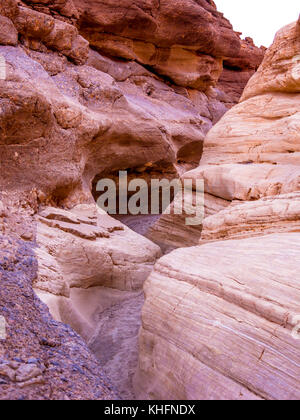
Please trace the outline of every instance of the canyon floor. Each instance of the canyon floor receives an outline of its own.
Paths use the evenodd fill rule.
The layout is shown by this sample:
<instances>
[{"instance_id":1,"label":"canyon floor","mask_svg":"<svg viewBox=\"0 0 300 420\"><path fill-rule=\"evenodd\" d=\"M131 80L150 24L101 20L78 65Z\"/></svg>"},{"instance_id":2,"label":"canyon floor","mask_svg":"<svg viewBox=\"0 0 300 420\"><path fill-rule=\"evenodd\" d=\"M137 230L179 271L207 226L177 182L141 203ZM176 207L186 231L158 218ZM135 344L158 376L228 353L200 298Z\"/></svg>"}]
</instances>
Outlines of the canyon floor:
<instances>
[{"instance_id":1,"label":"canyon floor","mask_svg":"<svg viewBox=\"0 0 300 420\"><path fill-rule=\"evenodd\" d=\"M94 335L89 342L89 347L103 366L103 370L107 377L108 377L122 399L136 399L133 387L133 377L136 372L138 365L138 336L141 325L141 317L142 307L144 303L144 296L142 292L131 296L100 314L98 314L99 318L99 322Z\"/></svg>"}]
</instances>

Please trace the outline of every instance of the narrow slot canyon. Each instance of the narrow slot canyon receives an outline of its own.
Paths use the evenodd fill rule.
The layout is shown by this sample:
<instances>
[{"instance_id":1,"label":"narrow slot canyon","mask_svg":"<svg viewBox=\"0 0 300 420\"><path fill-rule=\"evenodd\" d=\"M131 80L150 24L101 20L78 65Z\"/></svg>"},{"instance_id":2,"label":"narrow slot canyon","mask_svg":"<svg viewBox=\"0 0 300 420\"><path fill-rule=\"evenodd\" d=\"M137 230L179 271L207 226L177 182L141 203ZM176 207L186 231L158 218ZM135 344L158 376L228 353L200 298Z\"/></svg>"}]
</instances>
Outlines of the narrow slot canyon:
<instances>
[{"instance_id":1,"label":"narrow slot canyon","mask_svg":"<svg viewBox=\"0 0 300 420\"><path fill-rule=\"evenodd\" d=\"M118 213L120 172L126 173L126 179L129 186L131 180L145 181L147 186L147 209L143 209L145 213L151 213L151 180L178 179L176 166L160 162L155 165L147 165L139 168L123 169L112 174L107 173L97 174L92 183L92 192L94 203L86 206L78 206L70 211L53 208L40 213L37 233L38 247L44 251L39 256L40 270L44 265L49 265L49 254L55 257L58 271L60 264L70 264L66 272L73 276L77 269L71 266L74 256L67 252L64 256L63 246L53 228L61 229L61 240L67 241L70 234L78 237L74 242L75 255L80 259L78 266L85 264L85 273L80 272L78 281L81 285L71 284L68 292L63 296L55 296L52 290L44 291L42 283L38 283L35 290L38 296L49 308L54 319L69 325L82 337L101 365L104 374L108 379L114 390L121 399L130 400L137 399L132 381L137 373L139 356L139 334L142 324L142 308L145 300L143 286L154 265L162 254L161 248L146 238L150 229L163 215L162 191L161 187L157 193L159 214L120 215L120 214L107 215L96 203L101 193L97 189L98 180L108 179L114 182L117 193L115 197ZM98 224L108 234L100 235L98 252L107 252L113 266L104 280L102 261L93 266L91 259L93 255L87 256L92 251L84 242L92 238L91 227L95 229ZM120 247L121 236L124 236L124 255L121 257L112 243L113 239ZM53 252L46 243L56 235L56 247L62 247ZM127 204L134 193L139 192L138 187L136 191L127 191ZM138 247L148 245L148 260L144 256L145 250ZM174 190L170 187L170 202L174 199ZM130 239L133 245L131 250L125 249ZM128 259L133 259L131 267L127 268ZM94 278L83 279L87 273ZM146 261L141 268L141 259ZM64 281L64 272L60 278ZM58 196L55 190L56 201ZM62 193L60 201L64 198ZM88 227L88 232L83 230ZM117 251L116 256L112 254ZM91 234L89 239L87 234ZM47 254L45 258L44 250Z\"/></svg>"},{"instance_id":2,"label":"narrow slot canyon","mask_svg":"<svg viewBox=\"0 0 300 420\"><path fill-rule=\"evenodd\" d=\"M40 280L35 286L35 293L48 307L54 319L69 325L82 337L101 365L103 373L108 379L115 393L122 399L136 399L133 384L133 378L137 371L138 363L138 335L142 324L141 316L144 299L143 286L155 263L162 254L159 247L110 216L93 204L86 206L77 206L71 212L53 208L40 213L37 234ZM47 267L47 281L49 281L50 258L53 278L59 273L61 281L50 285L43 282L43 268ZM72 249L65 249L65 242L73 242ZM67 287L66 282L69 276L72 280ZM94 233L98 236L95 243Z\"/></svg>"},{"instance_id":3,"label":"narrow slot canyon","mask_svg":"<svg viewBox=\"0 0 300 420\"><path fill-rule=\"evenodd\" d=\"M270 48L256 46L251 37L243 38L212 0L119 0L117 5L113 0L0 0L0 400L194 401L211 400L298 400L300 396L299 286L300 258L300 79L299 74L300 18L279 29Z\"/></svg>"}]
</instances>

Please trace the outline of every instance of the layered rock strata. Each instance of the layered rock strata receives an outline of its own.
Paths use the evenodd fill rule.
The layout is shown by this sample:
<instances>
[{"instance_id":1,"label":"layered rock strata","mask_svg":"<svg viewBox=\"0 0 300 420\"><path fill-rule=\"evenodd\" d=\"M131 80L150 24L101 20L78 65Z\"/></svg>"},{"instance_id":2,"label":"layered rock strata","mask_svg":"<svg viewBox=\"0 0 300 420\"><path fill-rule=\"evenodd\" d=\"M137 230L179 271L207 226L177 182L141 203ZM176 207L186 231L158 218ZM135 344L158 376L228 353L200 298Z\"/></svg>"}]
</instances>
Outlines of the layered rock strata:
<instances>
[{"instance_id":1,"label":"layered rock strata","mask_svg":"<svg viewBox=\"0 0 300 420\"><path fill-rule=\"evenodd\" d=\"M261 62L265 50L255 47L249 38L242 42L238 33L234 32L230 23L222 14L218 12L213 1L176 0L171 2L167 0L135 1L121 0L116 14L115 3L111 0L90 2L86 0L73 0L80 13L79 26L81 32L96 49L108 55L136 61L151 68L155 72L170 79L174 83L180 86L206 90L208 86L215 86L223 70L223 63L224 59L227 72L234 71L243 85L243 74L248 74L248 81L251 72L255 71ZM231 96L233 102L239 99L238 94L233 95L227 87L225 92Z\"/></svg>"},{"instance_id":2,"label":"layered rock strata","mask_svg":"<svg viewBox=\"0 0 300 420\"><path fill-rule=\"evenodd\" d=\"M250 81L239 104L229 111L209 133L205 139L203 156L199 168L183 176L194 180L204 179L208 202L218 199L229 203L225 208L217 209L205 219L198 231L199 246L177 250L159 260L145 285L146 301L143 311L143 325L140 336L139 368L134 381L139 398L158 399L300 399L299 367L299 274L300 240L299 175L300 129L299 120L300 110L299 91L300 83L299 62L300 22L298 21L279 31L258 72ZM174 227L177 238L182 237L181 247L191 244L185 225ZM160 237L169 237L163 227L166 216L155 226Z\"/></svg>"},{"instance_id":3,"label":"layered rock strata","mask_svg":"<svg viewBox=\"0 0 300 420\"><path fill-rule=\"evenodd\" d=\"M117 6L109 1L91 2L68 0L0 0L0 65L5 64L0 81L0 192L0 233L22 250L18 258L14 258L15 248L4 260L1 316L6 316L10 338L4 342L0 363L1 395L7 398L46 399L112 398L116 397L104 375L104 371L114 377L109 360L104 356L109 346L101 347L96 331L104 335L99 316L108 312L128 299L135 299L137 309L129 336L135 343L138 329L142 286L161 252L157 246L95 209L95 186L98 179L129 169L132 174L149 179L159 172L159 177L177 178L188 170L196 168L201 157L204 136L238 98L228 89L225 94L217 83L225 61L228 69L239 68L243 74L242 85L259 64L265 52L247 44L246 48L227 20L217 11L213 2L178 2L176 9L173 2L122 2ZM79 337L58 321L66 322L87 341L100 358L102 367L96 363ZM134 371L137 355L134 343L127 359L130 379ZM128 348L126 333L122 339L115 338L113 349L121 347L123 356ZM131 389L126 393L126 379L124 374L117 385L126 395L132 397ZM34 249L31 272L27 276L27 251ZM32 284L41 300L46 302L55 321L51 321L47 308L33 295ZM22 318L24 322L22 333L16 325ZM178 16L173 15L180 6L182 11Z\"/></svg>"},{"instance_id":4,"label":"layered rock strata","mask_svg":"<svg viewBox=\"0 0 300 420\"><path fill-rule=\"evenodd\" d=\"M299 141L299 73L298 69L299 35L299 24L294 23L279 31L273 45L267 53L265 59L258 72L250 81L239 104L229 111L215 127L210 131L205 140L204 152L198 168L185 174L182 178L194 180L202 179L205 185L207 216L219 212L218 208L211 210L211 202L222 200L224 207L245 201L259 200L264 197L276 196L280 194L287 194L300 190ZM148 237L159 243L163 237L169 237L165 225L170 232L168 244L176 246L185 246L194 245L193 239L185 234L186 230L184 223L175 223L174 229L171 225L177 218L170 219L168 215L162 217L152 229ZM171 239L173 229L177 236L181 236L181 241ZM201 236L202 228L199 224L197 236Z\"/></svg>"}]
</instances>

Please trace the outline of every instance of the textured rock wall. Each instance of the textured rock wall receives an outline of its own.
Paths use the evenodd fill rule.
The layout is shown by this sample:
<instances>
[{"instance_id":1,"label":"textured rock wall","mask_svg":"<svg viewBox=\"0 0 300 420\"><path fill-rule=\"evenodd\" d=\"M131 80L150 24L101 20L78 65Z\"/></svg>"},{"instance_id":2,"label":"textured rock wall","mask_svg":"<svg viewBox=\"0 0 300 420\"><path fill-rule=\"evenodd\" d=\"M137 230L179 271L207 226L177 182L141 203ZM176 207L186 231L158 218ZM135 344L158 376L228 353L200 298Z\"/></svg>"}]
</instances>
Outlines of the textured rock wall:
<instances>
[{"instance_id":1,"label":"textured rock wall","mask_svg":"<svg viewBox=\"0 0 300 420\"><path fill-rule=\"evenodd\" d=\"M203 179L205 183L206 201L206 214L210 215L216 211L211 212L211 203L221 199L225 207L234 202L255 200L273 195L290 193L299 189L299 62L298 58L299 46L299 24L291 24L279 32L273 45L268 52L257 74L253 76L246 88L240 103L228 112L220 122L210 131L205 140L205 145L200 167L184 175L188 179ZM174 246L186 246L196 244L184 233L186 229L183 223L176 223L176 237L180 231L182 239L179 243L171 237L167 240L168 235L165 229L164 223L170 228L169 216L164 216L151 231L149 235L150 239L159 241L163 240ZM200 238L202 227L198 227L198 238Z\"/></svg>"},{"instance_id":2,"label":"textured rock wall","mask_svg":"<svg viewBox=\"0 0 300 420\"><path fill-rule=\"evenodd\" d=\"M223 70L223 59L227 60L227 66L242 71L256 69L261 62L264 51L257 48L250 42L242 42L238 34L234 32L230 23L222 14L218 12L213 1L197 0L172 0L152 0L148 1L140 0L134 2L123 0L119 3L117 13L114 1L110 0L101 1L73 0L80 13L79 25L81 31L95 48L110 55L134 60L144 65L150 66L155 72L170 79L178 85L188 87L205 90L210 86L215 86Z\"/></svg>"},{"instance_id":3,"label":"textured rock wall","mask_svg":"<svg viewBox=\"0 0 300 420\"><path fill-rule=\"evenodd\" d=\"M0 240L0 312L1 316L0 339L0 400L62 400L93 399L106 400L118 398L118 394L112 389L109 381L105 376L101 367L84 342L70 327L53 320L47 308L36 296L32 288L32 283L36 279L38 267L38 261L35 255L36 242L18 239L17 235L1 235ZM27 221L23 220L23 229Z\"/></svg>"},{"instance_id":4,"label":"textured rock wall","mask_svg":"<svg viewBox=\"0 0 300 420\"><path fill-rule=\"evenodd\" d=\"M62 393L68 398L109 398L115 396L105 379L98 381L103 371L89 355L88 351L78 336L56 322L51 321L47 310L32 293L32 282L39 297L47 303L53 317L70 325L101 355L102 349L94 332L100 330L97 316L128 297L137 295L161 252L157 246L95 209L93 187L99 177L125 169L149 178L154 173L176 177L197 166L202 153L204 136L238 98L238 91L261 61L264 51L241 41L227 20L217 11L213 2L201 1L178 2L175 6L173 1L119 2L91 2L68 0L0 0L0 54L5 60L6 78L0 81L0 201L0 231L9 240L27 249L20 238L34 249L32 275L26 275L26 270L14 256L14 248L8 253L13 262L8 266L4 260L2 278L14 282L9 273L14 263L19 289L10 290L10 282L2 289L4 311L9 307L7 317L11 339L6 341L0 362L1 396L10 397L62 399ZM242 73L236 91L231 82L216 86L223 69L223 61L229 71ZM23 303L22 291L25 287L28 300L22 309L15 312L12 300ZM105 297L104 288L109 288L107 301L100 307L95 304L94 296ZM26 320L22 334L15 325L21 318ZM134 369L132 355L129 361L131 376ZM35 319L34 332L29 327L31 319ZM22 381L18 379L20 372L27 372ZM25 384L21 395L17 383ZM69 359L65 368L59 366L65 359ZM87 381L88 385L81 393L79 388ZM45 329L47 338L38 337ZM126 382L123 377L120 386L123 390ZM136 340L136 327L131 339ZM21 346L14 347L18 338Z\"/></svg>"},{"instance_id":5,"label":"textured rock wall","mask_svg":"<svg viewBox=\"0 0 300 420\"><path fill-rule=\"evenodd\" d=\"M177 250L159 260L145 285L146 301L143 311L140 344L139 369L135 378L135 387L140 398L157 399L300 399L299 354L300 344L298 332L300 310L298 289L300 247L299 166L300 139L299 62L299 20L279 31L258 72L250 81L239 104L230 110L205 138L203 155L199 168L183 176L196 180L204 178L205 184L207 216L192 239L183 223L172 228L173 219L163 216L156 226L153 235L169 244L187 246L200 239L199 246ZM227 203L223 208L211 205L216 199Z\"/></svg>"},{"instance_id":6,"label":"textured rock wall","mask_svg":"<svg viewBox=\"0 0 300 420\"><path fill-rule=\"evenodd\" d=\"M147 163L174 166L174 176L195 166L201 155L201 144L205 135L212 126L226 111L224 95L218 90L208 89L216 83L205 82L201 88L205 93L198 90L166 84L131 57L125 57L120 53L117 57L131 59L127 62L109 58L89 49L89 43L79 33L85 34L83 28L91 27L95 34L102 34L102 28L89 20L89 16L101 19L108 25L111 18L116 27L130 29L130 22L122 21L123 12L122 3L117 10L111 6L101 7L96 2L75 4L79 12L73 12L72 1L39 3L28 1L18 6L18 1L2 2L4 30L2 34L0 53L5 59L7 66L7 79L1 82L2 113L1 118L1 165L4 169L0 187L7 189L37 190L38 199L49 203L53 201L71 206L91 199L91 183L96 175L121 169L140 168ZM219 62L223 56L240 57L241 41L228 22L209 5L210 12L195 4L182 13L179 30L194 15L193 26L197 23L200 55L215 50ZM155 24L162 32L157 35L159 42L169 45L174 36L170 37L170 3L162 2L162 11L156 19L166 19L165 24ZM262 58L262 52L253 47L253 53L239 59L242 67L254 68ZM191 161L184 151L188 144L195 145L195 155ZM146 14L141 8L131 5L137 14L133 13L136 21ZM194 44L197 40L182 32L187 44ZM208 35L210 44L213 39L216 44L209 47L203 44ZM143 32L145 37L149 36L148 27L142 24ZM180 65L180 75L185 78L187 71ZM78 29L72 24L77 22ZM68 148L63 147L67 141Z\"/></svg>"}]
</instances>

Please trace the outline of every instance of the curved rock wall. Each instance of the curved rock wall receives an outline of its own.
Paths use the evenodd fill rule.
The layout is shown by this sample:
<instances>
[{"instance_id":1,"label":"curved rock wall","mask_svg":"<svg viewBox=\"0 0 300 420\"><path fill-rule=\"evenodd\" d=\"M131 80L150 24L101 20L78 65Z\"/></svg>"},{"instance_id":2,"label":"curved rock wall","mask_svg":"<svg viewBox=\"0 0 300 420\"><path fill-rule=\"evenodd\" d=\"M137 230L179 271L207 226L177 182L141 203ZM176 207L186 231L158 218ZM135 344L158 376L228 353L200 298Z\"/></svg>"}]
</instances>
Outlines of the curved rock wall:
<instances>
[{"instance_id":1,"label":"curved rock wall","mask_svg":"<svg viewBox=\"0 0 300 420\"><path fill-rule=\"evenodd\" d=\"M220 210L211 204L220 199L224 208L233 203L243 201L257 200L264 197L290 193L299 189L300 176L299 169L299 64L298 58L299 46L299 24L294 23L279 31L273 44L258 71L249 82L239 104L229 111L210 131L205 139L204 150L200 165L197 169L185 174L183 178L204 180L206 197L205 201L206 215L210 216ZM194 238L185 234L187 230L183 223L177 223L175 217L171 218L167 215L162 217L149 233L149 238L158 242L164 242L174 246L184 246L195 245L195 241L200 238L203 226L198 226ZM176 227L171 226L173 219ZM181 236L182 240L175 239ZM174 229L174 239L172 233Z\"/></svg>"},{"instance_id":2,"label":"curved rock wall","mask_svg":"<svg viewBox=\"0 0 300 420\"><path fill-rule=\"evenodd\" d=\"M71 1L60 3L47 2L42 5L29 1L19 5L13 0L3 6L3 24L8 31L3 32L0 53L6 61L7 73L6 80L1 82L2 113L1 118L1 165L4 169L0 184L3 189L15 189L16 183L21 190L36 189L40 201L71 206L90 200L91 183L95 176L104 172L130 168L138 168L148 163L154 164L161 161L165 164L175 165L174 174L183 172L196 166L195 162L185 162L181 155L187 145L201 143L207 132L226 110L221 91L208 89L212 83L208 82L203 87L206 93L166 84L132 58L127 62L109 58L89 49L89 43L80 35L89 24L95 34L102 34L102 28L87 18L102 19L108 26L111 19L120 28L126 26L131 34L129 22L120 20L123 15L122 4L114 14L111 5L103 8L94 3L74 2L81 13L72 13ZM240 39L233 31L229 23L216 12L213 5L209 5L210 13L192 1L193 6L183 10L180 27L194 15L193 27L197 22L199 42L198 49L203 54L215 49L218 60L230 53L232 57L239 57L241 45ZM162 11L156 19L166 20L164 26L156 24L163 31L156 36L162 42L170 43L174 36L170 37L171 29L167 30L171 11L169 2L161 2ZM253 53L240 59L244 66L254 68L262 58L263 52L255 48ZM150 16L137 6L131 5L137 14L134 19L139 19L141 13ZM210 42L214 41L216 45L208 47L202 43L208 33ZM188 34L183 34L187 44L195 43ZM68 19L65 8L79 19ZM180 73L184 78L187 73L180 63ZM202 148L197 148L196 159L200 159ZM144 36L148 35L147 26L142 25ZM78 30L71 22L78 22Z\"/></svg>"},{"instance_id":3,"label":"curved rock wall","mask_svg":"<svg viewBox=\"0 0 300 420\"><path fill-rule=\"evenodd\" d=\"M299 24L299 20L279 31L258 72L249 82L240 104L231 109L209 133L205 139L203 156L199 168L183 176L192 179L204 179L208 210L213 200L222 200L228 204L225 209L214 207L213 214L207 216L193 239L188 236L184 224L176 225L174 235L170 227L173 220L164 215L153 233L166 238L179 237L181 229L182 247L200 238L199 246L177 250L159 260L145 285L146 301L143 311L140 344L139 368L135 380L135 388L139 398L156 399L299 399L300 393L299 325L300 313L298 280L300 267L300 231L299 182L300 122Z\"/></svg>"},{"instance_id":4,"label":"curved rock wall","mask_svg":"<svg viewBox=\"0 0 300 420\"><path fill-rule=\"evenodd\" d=\"M61 399L62 388L67 398L109 398L115 395L106 380L97 381L104 370L93 360L87 362L89 352L76 334L52 321L46 309L32 293L32 283L41 299L48 304L52 315L58 320L70 324L98 353L102 352L95 331L101 331L98 316L129 297L137 297L139 309L141 288L160 254L158 247L95 209L93 187L96 179L128 169L148 178L149 167L156 173L176 177L196 167L202 153L204 136L238 98L238 92L262 60L264 50L243 42L227 20L217 11L213 2L203 1L142 1L116 3L111 1L43 0L0 0L0 47L1 65L5 59L5 78L0 79L0 201L0 231L14 243L22 238L33 253L34 273L30 278L22 275L22 268L15 274L21 288L13 290L11 299L22 303L25 284L30 305L15 314L13 303L6 312L10 330L15 327L14 316L26 319L22 335L16 329L0 356L1 395L10 397ZM228 70L242 74L236 90L230 81L224 89L216 85L223 70L223 61ZM37 342L30 331L30 319L36 317L36 330L45 328L48 335ZM4 312L9 304L10 285L1 290ZM71 364L67 370L57 365L60 352ZM10 277L11 266L3 259L3 278ZM19 336L24 349L12 350ZM136 355L134 350L133 359L128 362L132 376ZM78 389L87 379L90 385L80 394ZM56 340L55 327L68 345ZM135 341L139 320L130 334ZM18 264L11 249L8 257ZM26 341L26 336L35 343L31 348ZM20 372L28 373L19 382ZM126 385L125 376L119 387ZM59 371L65 375L58 381Z\"/></svg>"}]
</instances>

